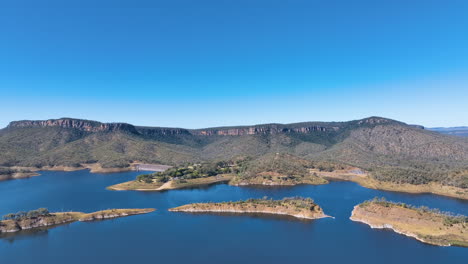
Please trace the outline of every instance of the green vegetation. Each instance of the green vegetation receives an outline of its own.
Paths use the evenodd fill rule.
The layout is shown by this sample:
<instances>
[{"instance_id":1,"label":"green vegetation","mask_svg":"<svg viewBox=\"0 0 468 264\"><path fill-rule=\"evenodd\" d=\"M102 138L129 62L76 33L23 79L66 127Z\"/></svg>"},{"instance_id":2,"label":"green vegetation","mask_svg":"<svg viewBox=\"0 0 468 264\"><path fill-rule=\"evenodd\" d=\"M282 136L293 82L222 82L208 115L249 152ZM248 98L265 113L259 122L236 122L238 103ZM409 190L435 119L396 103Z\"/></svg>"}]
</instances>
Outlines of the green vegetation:
<instances>
[{"instance_id":1,"label":"green vegetation","mask_svg":"<svg viewBox=\"0 0 468 264\"><path fill-rule=\"evenodd\" d=\"M141 127L124 124L106 124L92 121L72 119L51 120L50 125L31 121L17 122L0 131L0 166L8 168L15 166L43 168L49 166L79 167L83 164L98 163L104 168L126 168L131 162L138 161L144 163L163 164L186 167L182 164L196 164L211 163L216 160L235 160L240 157L252 157L243 164L238 164L239 170L234 172L242 180L247 178L260 177L259 181L272 179L276 181L275 174L261 174L265 172L273 172L290 178L286 182L301 182L311 167L328 173L340 166L350 166L360 168L369 172L370 177L376 180L389 183L418 185L432 183L468 189L468 139L448 136L433 132L392 120L376 117L364 119L346 122L311 122L291 124L270 124L245 127L232 127L191 130L175 128ZM196 173L192 172L178 176L172 175L167 177L197 178ZM276 152L280 154L282 159L275 159ZM158 181L166 181L165 177L158 177ZM141 177L144 182L153 179Z\"/></svg>"},{"instance_id":2,"label":"green vegetation","mask_svg":"<svg viewBox=\"0 0 468 264\"><path fill-rule=\"evenodd\" d=\"M5 167L0 167L0 175L12 176L13 174L18 173L31 173L31 170L23 169L16 169Z\"/></svg>"},{"instance_id":3,"label":"green vegetation","mask_svg":"<svg viewBox=\"0 0 468 264\"><path fill-rule=\"evenodd\" d=\"M5 233L17 232L23 230L45 227L78 221L91 221L100 220L119 217L123 217L132 215L149 213L156 210L151 208L141 209L111 209L94 212L89 214L80 212L66 212L50 213L46 208L39 208L39 209L26 212L21 212L5 215L0 223L0 234Z\"/></svg>"},{"instance_id":4,"label":"green vegetation","mask_svg":"<svg viewBox=\"0 0 468 264\"><path fill-rule=\"evenodd\" d=\"M158 172L149 174L145 174L137 176L137 181L148 183L164 183L170 180L175 180L180 183L184 183L188 180L203 178L214 176L222 174L238 173L238 168L236 164L223 161L218 162L212 162L206 163L192 164L184 166L174 167L167 170L163 172Z\"/></svg>"},{"instance_id":5,"label":"green vegetation","mask_svg":"<svg viewBox=\"0 0 468 264\"><path fill-rule=\"evenodd\" d=\"M299 218L312 219L327 217L323 212L322 208L316 204L315 204L313 200L309 198L295 197L284 198L279 200L268 199L268 196L261 199L249 199L241 201L229 202L205 203L199 203L189 204L169 209L169 211L180 212L197 212L201 213L205 212L228 213L253 213L270 214L287 215Z\"/></svg>"},{"instance_id":6,"label":"green vegetation","mask_svg":"<svg viewBox=\"0 0 468 264\"><path fill-rule=\"evenodd\" d=\"M48 216L52 216L51 215L48 210L49 209L44 208L40 208L36 210L32 210L28 212L21 211L16 213L11 213L3 216L3 220L16 220L14 221L29 219L40 217Z\"/></svg>"},{"instance_id":7,"label":"green vegetation","mask_svg":"<svg viewBox=\"0 0 468 264\"><path fill-rule=\"evenodd\" d=\"M280 200L274 200L265 196L265 197L258 199L254 199L252 198L245 200L236 201L232 202L233 201L222 203L214 203L215 205L219 204L238 205L242 205L247 204L255 206L260 206L277 207L284 206L293 207L297 209L308 209L313 210L318 205L314 203L314 200L310 198L305 198L297 196L295 197L286 197Z\"/></svg>"}]
</instances>

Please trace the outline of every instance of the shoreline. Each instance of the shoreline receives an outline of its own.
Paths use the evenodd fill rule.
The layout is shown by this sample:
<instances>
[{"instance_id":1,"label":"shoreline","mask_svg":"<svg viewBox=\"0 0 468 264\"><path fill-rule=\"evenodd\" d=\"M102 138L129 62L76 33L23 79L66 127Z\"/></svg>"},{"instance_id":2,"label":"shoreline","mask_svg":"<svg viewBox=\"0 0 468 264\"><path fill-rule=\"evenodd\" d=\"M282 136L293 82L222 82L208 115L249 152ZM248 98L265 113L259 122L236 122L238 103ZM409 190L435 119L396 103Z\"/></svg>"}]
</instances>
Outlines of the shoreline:
<instances>
[{"instance_id":1,"label":"shoreline","mask_svg":"<svg viewBox=\"0 0 468 264\"><path fill-rule=\"evenodd\" d=\"M155 211L157 209L151 208L145 208L143 209L109 209L90 213L76 212L57 212L30 218L24 218L12 220L4 220L0 221L0 235L14 233L22 231L31 230L42 228L52 227L75 222L86 222L103 220L150 213Z\"/></svg>"},{"instance_id":2,"label":"shoreline","mask_svg":"<svg viewBox=\"0 0 468 264\"><path fill-rule=\"evenodd\" d=\"M312 199L296 197L294 198L284 198L281 200L255 199L249 199L244 201L208 203L196 203L188 204L168 209L168 211L173 212L198 213L216 213L220 214L224 213L231 214L254 214L275 215L288 216L303 219L307 219L311 220L332 217L325 214L320 206L314 203Z\"/></svg>"},{"instance_id":3,"label":"shoreline","mask_svg":"<svg viewBox=\"0 0 468 264\"><path fill-rule=\"evenodd\" d=\"M228 182L228 185L240 187L244 186L249 187L261 186L264 187L280 187L282 186L289 187L301 185L318 185L329 184L329 181L349 181L354 182L365 188L383 191L397 192L415 194L430 194L464 200L468 200L468 189L464 189L435 183L417 185L405 184L396 184L388 182L384 182L375 180L366 175L344 175L332 173L324 173L322 172L318 175L328 182L318 183L293 183L289 184L279 183L242 183L244 182L234 183ZM73 167L61 166L34 168L32 167L9 167L13 169L28 169L32 173L21 173L23 176L8 177L0 175L0 181L14 180L19 179L24 179L42 175L37 171L63 171L67 172L90 169L90 173L114 173L132 171L136 171L135 165L142 163L132 163L130 167L122 168L103 168L98 164L85 164L81 167ZM125 191L129 190L138 191L159 191L175 189L183 189L181 188L175 188L159 189L161 185L156 186L152 188L134 188L130 189L117 186L136 181L136 180L117 184L107 187L107 189L117 191ZM207 185L214 184L209 182ZM199 186L197 184L193 186ZM189 186L185 188L191 188Z\"/></svg>"},{"instance_id":4,"label":"shoreline","mask_svg":"<svg viewBox=\"0 0 468 264\"><path fill-rule=\"evenodd\" d=\"M178 182L178 180L171 180L164 183L146 183L140 182L136 180L130 181L125 182L109 186L105 189L116 191L148 191L146 192L155 191L163 191L179 189L183 189L199 187L206 186L228 182L232 179L233 176L229 174L220 175L201 178L187 180L183 183ZM148 188L141 188L143 187L150 187Z\"/></svg>"},{"instance_id":5,"label":"shoreline","mask_svg":"<svg viewBox=\"0 0 468 264\"><path fill-rule=\"evenodd\" d=\"M359 205L357 205L353 207L353 209L352 214L349 219L354 222L362 223L367 225L373 229L377 229L390 230L398 234L406 236L417 240L424 243L437 246L442 246L447 247L452 245L450 244L438 244L432 243L419 237L415 234L414 233L401 231L395 228L390 224L384 224L378 225L372 224L366 220L357 218L354 214L355 210Z\"/></svg>"},{"instance_id":6,"label":"shoreline","mask_svg":"<svg viewBox=\"0 0 468 264\"><path fill-rule=\"evenodd\" d=\"M80 167L62 166L46 166L38 168L36 167L30 167L18 166L6 167L11 169L20 170L27 170L31 172L23 173L16 173L11 176L4 175L0 175L0 181L13 180L20 179L24 179L42 175L38 172L43 171L57 171L70 172L82 170L88 170L92 173L115 173L133 171L141 171L136 167L142 166L146 169L143 171L159 171L159 169L152 169L151 166L158 167L170 167L170 166L158 164L145 164L137 162L132 162L129 167L119 168L117 167L103 168L101 164L97 163L87 164L83 163Z\"/></svg>"},{"instance_id":7,"label":"shoreline","mask_svg":"<svg viewBox=\"0 0 468 264\"><path fill-rule=\"evenodd\" d=\"M427 244L438 246L453 246L468 247L468 239L465 233L465 228L463 223L451 224L445 224L446 219L444 215L440 213L435 213L426 209L420 209L404 205L388 202L385 204L379 204L379 202L364 202L353 207L353 210L349 219L352 221L362 223L367 225L373 229L385 229L390 230L398 234L406 236Z\"/></svg>"},{"instance_id":8,"label":"shoreline","mask_svg":"<svg viewBox=\"0 0 468 264\"><path fill-rule=\"evenodd\" d=\"M354 182L365 188L378 190L404 193L417 194L429 194L465 200L468 200L468 189L464 189L456 187L438 184L439 183L433 183L416 185L408 184L395 184L395 183L379 181L371 178L368 176L333 175L323 175L323 177L331 181L349 181Z\"/></svg>"},{"instance_id":9,"label":"shoreline","mask_svg":"<svg viewBox=\"0 0 468 264\"><path fill-rule=\"evenodd\" d=\"M324 214L321 216L314 217L306 216L302 214L290 214L285 212L281 212L264 210L247 210L245 211L232 209L232 210L226 209L228 210L222 209L218 210L214 209L210 210L194 209L180 209L170 208L172 209L168 209L168 211L175 212L200 213L219 213L242 214L255 214L276 215L289 216L297 218L304 219L312 220L326 218L334 218L334 217Z\"/></svg>"}]
</instances>

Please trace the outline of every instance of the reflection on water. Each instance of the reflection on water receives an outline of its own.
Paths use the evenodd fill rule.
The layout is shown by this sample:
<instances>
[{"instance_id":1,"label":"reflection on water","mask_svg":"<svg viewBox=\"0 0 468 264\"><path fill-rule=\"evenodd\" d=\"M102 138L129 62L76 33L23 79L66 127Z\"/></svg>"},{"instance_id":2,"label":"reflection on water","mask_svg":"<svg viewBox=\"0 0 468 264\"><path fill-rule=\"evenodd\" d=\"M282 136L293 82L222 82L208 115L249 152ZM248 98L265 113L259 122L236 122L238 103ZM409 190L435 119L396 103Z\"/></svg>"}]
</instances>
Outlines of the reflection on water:
<instances>
[{"instance_id":1,"label":"reflection on water","mask_svg":"<svg viewBox=\"0 0 468 264\"><path fill-rule=\"evenodd\" d=\"M54 226L49 226L51 227L43 227L25 230L17 231L19 232L7 233L1 233L0 235L0 239L4 240L10 243L12 243L16 240L20 240L25 238L34 237L47 236L48 234L48 230Z\"/></svg>"},{"instance_id":2,"label":"reflection on water","mask_svg":"<svg viewBox=\"0 0 468 264\"><path fill-rule=\"evenodd\" d=\"M251 218L264 219L282 221L287 221L294 222L311 224L314 220L315 221L320 219L315 219L299 218L288 215L284 215L265 213L245 213L225 212L172 212L170 213L177 214L188 214L196 216L197 215L212 215L222 217L244 217Z\"/></svg>"}]
</instances>

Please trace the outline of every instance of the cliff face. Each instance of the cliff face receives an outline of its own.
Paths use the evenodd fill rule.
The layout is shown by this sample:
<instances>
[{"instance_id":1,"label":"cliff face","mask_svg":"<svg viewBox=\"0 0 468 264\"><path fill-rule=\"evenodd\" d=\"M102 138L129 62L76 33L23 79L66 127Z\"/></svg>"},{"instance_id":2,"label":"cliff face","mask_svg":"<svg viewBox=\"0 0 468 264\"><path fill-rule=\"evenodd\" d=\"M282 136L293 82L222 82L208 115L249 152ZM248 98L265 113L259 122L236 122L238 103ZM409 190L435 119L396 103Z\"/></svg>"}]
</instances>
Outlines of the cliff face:
<instances>
[{"instance_id":1,"label":"cliff face","mask_svg":"<svg viewBox=\"0 0 468 264\"><path fill-rule=\"evenodd\" d=\"M37 127L51 127L72 128L77 129L82 131L93 132L112 131L123 130L133 132L137 132L134 126L129 124L123 123L102 123L94 121L76 119L62 118L63 119L40 120L34 121L30 120L18 121L11 122L8 126L8 128L14 128Z\"/></svg>"},{"instance_id":2,"label":"cliff face","mask_svg":"<svg viewBox=\"0 0 468 264\"><path fill-rule=\"evenodd\" d=\"M210 128L204 129L191 129L175 128L153 127L138 127L124 123L103 123L94 121L66 118L61 119L39 120L34 121L32 120L14 121L9 124L8 128L46 127L56 127L77 129L81 131L92 132L121 131L125 131L136 134L147 136L193 135L200 136L211 136L215 135L226 136L236 136L247 135L268 134L291 133L307 133L316 132L337 131L341 128L338 126L326 126L306 124L302 125L294 124L289 125L275 124L271 124L243 127Z\"/></svg>"},{"instance_id":3,"label":"cliff face","mask_svg":"<svg viewBox=\"0 0 468 264\"><path fill-rule=\"evenodd\" d=\"M340 127L329 127L314 125L310 126L296 127L288 127L284 125L279 125L273 124L271 125L257 126L237 128L204 129L200 130L192 130L191 133L195 135L208 136L214 135L231 136L249 135L266 134L270 134L289 133L293 132L298 133L308 133L316 131L320 132L331 131L337 131Z\"/></svg>"}]
</instances>

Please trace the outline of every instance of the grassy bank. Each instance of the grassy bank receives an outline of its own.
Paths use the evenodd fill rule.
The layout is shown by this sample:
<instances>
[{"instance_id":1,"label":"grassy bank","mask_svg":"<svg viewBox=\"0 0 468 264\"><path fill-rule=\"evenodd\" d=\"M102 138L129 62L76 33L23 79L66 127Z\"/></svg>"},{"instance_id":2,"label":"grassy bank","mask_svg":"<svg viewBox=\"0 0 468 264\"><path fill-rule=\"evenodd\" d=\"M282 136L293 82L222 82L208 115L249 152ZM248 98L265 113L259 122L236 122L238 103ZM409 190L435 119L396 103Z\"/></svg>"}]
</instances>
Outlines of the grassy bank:
<instances>
[{"instance_id":1,"label":"grassy bank","mask_svg":"<svg viewBox=\"0 0 468 264\"><path fill-rule=\"evenodd\" d=\"M412 237L425 243L442 246L468 246L468 217L442 212L436 209L430 209L426 207L416 207L402 203L389 202L382 199L374 199L355 206L350 219L367 224L373 228L384 228L391 229L400 234Z\"/></svg>"},{"instance_id":2,"label":"grassy bank","mask_svg":"<svg viewBox=\"0 0 468 264\"><path fill-rule=\"evenodd\" d=\"M362 186L367 188L388 191L402 192L419 194L422 193L429 193L461 199L468 199L468 189L451 186L443 185L435 182L431 182L426 184L418 184L396 183L376 180L376 179L370 177L367 173L359 174L342 171L336 171L332 172L315 172L320 176L330 180L337 180L352 181L357 183Z\"/></svg>"}]
</instances>

